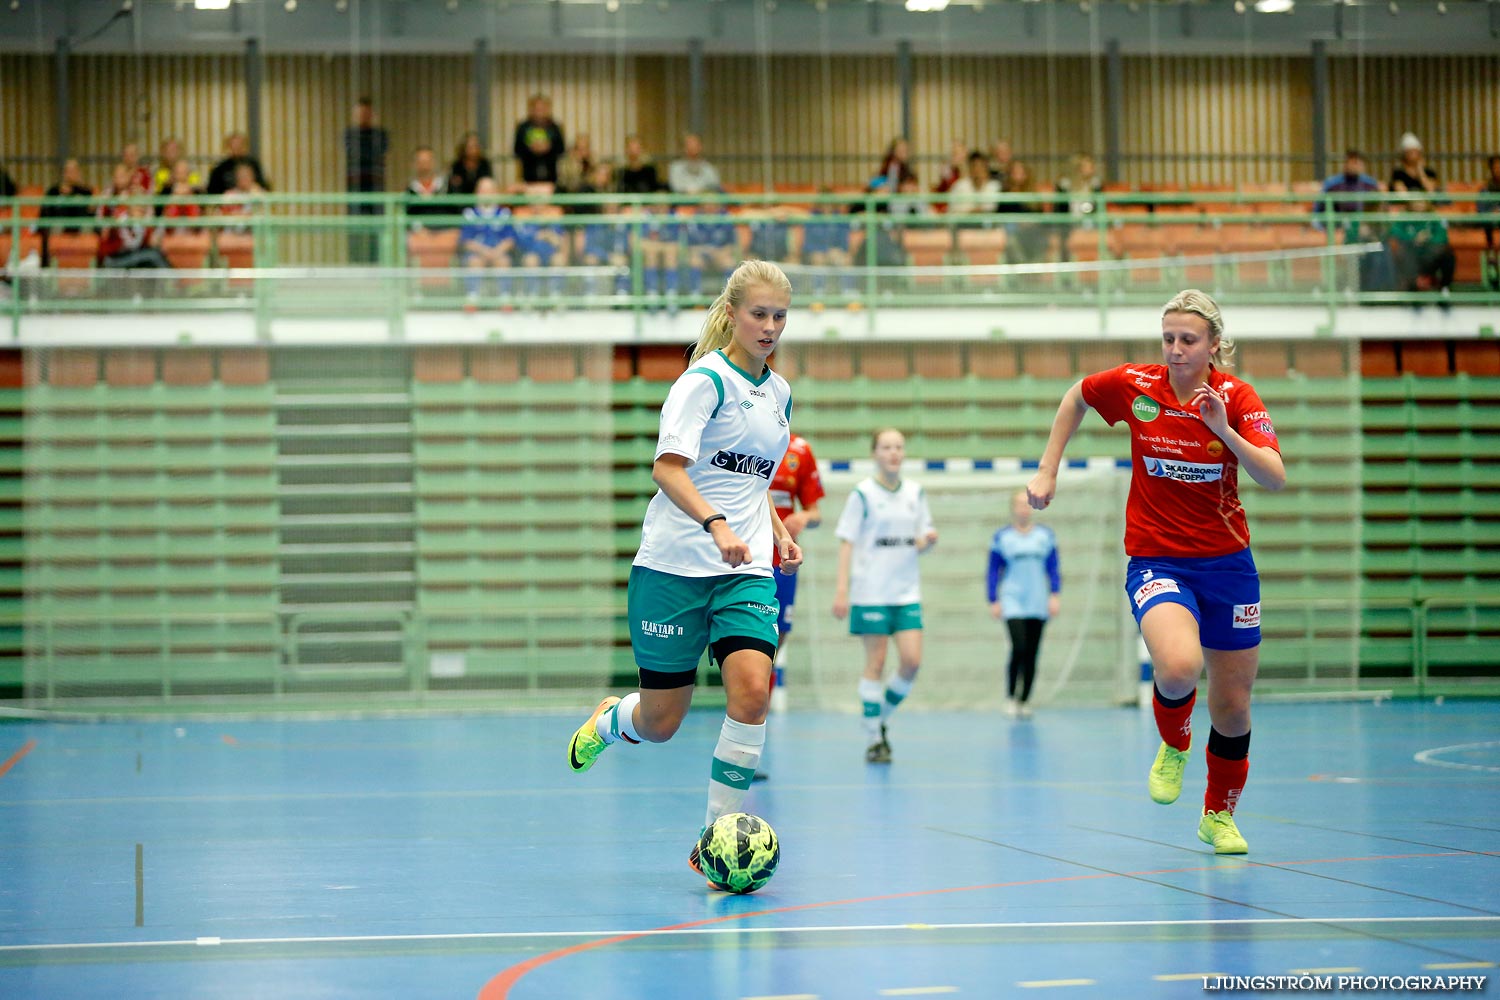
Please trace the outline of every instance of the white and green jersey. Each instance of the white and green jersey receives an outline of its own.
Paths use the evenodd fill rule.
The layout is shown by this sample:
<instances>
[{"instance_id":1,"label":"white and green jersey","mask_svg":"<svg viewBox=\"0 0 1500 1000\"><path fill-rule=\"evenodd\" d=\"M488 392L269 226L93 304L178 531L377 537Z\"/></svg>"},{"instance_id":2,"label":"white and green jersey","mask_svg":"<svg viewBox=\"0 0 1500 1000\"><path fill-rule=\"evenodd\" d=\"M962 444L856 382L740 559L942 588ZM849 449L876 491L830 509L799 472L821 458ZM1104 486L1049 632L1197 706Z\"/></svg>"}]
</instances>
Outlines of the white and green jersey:
<instances>
[{"instance_id":1,"label":"white and green jersey","mask_svg":"<svg viewBox=\"0 0 1500 1000\"><path fill-rule=\"evenodd\" d=\"M849 599L850 605L906 605L920 602L917 541L934 527L924 491L915 482L903 481L892 491L872 477L861 481L850 494L835 530L836 537L853 545Z\"/></svg>"},{"instance_id":2,"label":"white and green jersey","mask_svg":"<svg viewBox=\"0 0 1500 1000\"><path fill-rule=\"evenodd\" d=\"M674 383L662 408L656 457L669 453L689 458L687 472L695 487L714 510L725 515L733 532L749 545L752 561L733 570L725 564L711 536L659 490L651 500L643 523L642 542L633 564L680 576L699 577L738 573L765 576L772 574L772 539L768 489L789 444L792 397L787 381L767 367L758 378L734 366L720 350L701 359Z\"/></svg>"}]
</instances>

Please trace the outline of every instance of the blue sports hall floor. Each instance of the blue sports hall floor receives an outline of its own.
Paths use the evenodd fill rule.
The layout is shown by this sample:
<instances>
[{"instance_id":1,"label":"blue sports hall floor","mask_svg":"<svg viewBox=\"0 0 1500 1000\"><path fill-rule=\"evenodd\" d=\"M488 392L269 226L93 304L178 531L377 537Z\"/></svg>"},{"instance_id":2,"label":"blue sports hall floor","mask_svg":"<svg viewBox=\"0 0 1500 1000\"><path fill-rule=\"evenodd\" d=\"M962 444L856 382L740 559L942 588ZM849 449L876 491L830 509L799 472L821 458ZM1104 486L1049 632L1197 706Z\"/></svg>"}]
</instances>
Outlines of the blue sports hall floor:
<instances>
[{"instance_id":1,"label":"blue sports hall floor","mask_svg":"<svg viewBox=\"0 0 1500 1000\"><path fill-rule=\"evenodd\" d=\"M784 857L775 879L758 894L740 897L711 892L684 862L702 819L708 764L721 713L697 711L668 746L614 748L585 776L567 771L566 740L591 703L576 713L337 720L0 724L0 996L10 1000L102 998L429 998L559 1000L593 996L685 1000L837 1000L901 996L1118 998L1203 996L1226 976L1418 977L1359 995L1413 995L1421 977L1483 977L1492 996L1500 942L1500 705L1479 700L1257 704L1250 780L1237 816L1252 853L1218 858L1194 836L1204 777L1196 747L1181 800L1168 807L1150 802L1144 779L1158 739L1148 716L1133 709L1042 709L1029 721L972 713L899 713L892 722L893 765L865 765L855 717L794 712L773 718L765 770L746 805L777 828Z\"/></svg>"}]
</instances>

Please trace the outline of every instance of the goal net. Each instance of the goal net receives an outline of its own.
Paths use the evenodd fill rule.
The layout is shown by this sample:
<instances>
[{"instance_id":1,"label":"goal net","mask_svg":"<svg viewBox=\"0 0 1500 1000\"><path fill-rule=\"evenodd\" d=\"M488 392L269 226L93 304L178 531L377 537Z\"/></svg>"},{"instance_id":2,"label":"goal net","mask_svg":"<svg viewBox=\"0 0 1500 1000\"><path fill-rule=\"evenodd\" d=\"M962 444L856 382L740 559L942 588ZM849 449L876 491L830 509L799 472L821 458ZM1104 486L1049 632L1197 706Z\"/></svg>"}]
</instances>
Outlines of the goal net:
<instances>
[{"instance_id":1,"label":"goal net","mask_svg":"<svg viewBox=\"0 0 1500 1000\"><path fill-rule=\"evenodd\" d=\"M907 704L928 709L997 709L1004 701L1010 641L1004 623L992 618L984 589L990 539L1009 519L1010 499L1035 472L1018 461L970 462L925 462L907 459L905 475L922 483L939 533L939 543L921 557L924 653L921 678ZM1139 674L1137 632L1122 592L1124 510L1130 471L1107 458L1074 463L1061 472L1056 500L1036 520L1051 527L1057 536L1062 579L1061 612L1044 631L1032 698L1034 704L1116 704L1134 701ZM789 704L796 708L857 710L855 689L863 664L863 646L831 612L839 545L832 529L854 485L873 471L869 461L837 464L825 472L824 525L801 536L807 559L797 593L795 623L785 659ZM894 646L888 651L887 672L896 666Z\"/></svg>"}]
</instances>

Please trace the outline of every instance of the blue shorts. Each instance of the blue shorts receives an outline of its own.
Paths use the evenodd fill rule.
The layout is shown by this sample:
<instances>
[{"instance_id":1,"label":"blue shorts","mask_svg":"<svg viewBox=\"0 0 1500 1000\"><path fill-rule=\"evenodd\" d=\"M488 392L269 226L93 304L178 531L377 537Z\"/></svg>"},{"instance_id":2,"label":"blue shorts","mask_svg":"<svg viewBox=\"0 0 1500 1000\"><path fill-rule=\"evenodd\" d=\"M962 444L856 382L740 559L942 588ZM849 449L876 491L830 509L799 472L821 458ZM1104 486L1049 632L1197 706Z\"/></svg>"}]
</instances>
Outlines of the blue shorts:
<instances>
[{"instance_id":1,"label":"blue shorts","mask_svg":"<svg viewBox=\"0 0 1500 1000\"><path fill-rule=\"evenodd\" d=\"M1240 650L1259 646L1261 639L1259 578L1250 549L1223 556L1202 558L1130 557L1127 567L1125 588L1138 627L1145 612L1158 604L1171 603L1185 606L1199 622L1201 647L1218 650Z\"/></svg>"},{"instance_id":2,"label":"blue shorts","mask_svg":"<svg viewBox=\"0 0 1500 1000\"><path fill-rule=\"evenodd\" d=\"M790 632L792 628L792 607L795 600L798 578L796 574L787 575L782 573L779 568L774 570L772 575L776 585L776 594L779 606L779 612L777 622L778 633L784 635Z\"/></svg>"}]
</instances>

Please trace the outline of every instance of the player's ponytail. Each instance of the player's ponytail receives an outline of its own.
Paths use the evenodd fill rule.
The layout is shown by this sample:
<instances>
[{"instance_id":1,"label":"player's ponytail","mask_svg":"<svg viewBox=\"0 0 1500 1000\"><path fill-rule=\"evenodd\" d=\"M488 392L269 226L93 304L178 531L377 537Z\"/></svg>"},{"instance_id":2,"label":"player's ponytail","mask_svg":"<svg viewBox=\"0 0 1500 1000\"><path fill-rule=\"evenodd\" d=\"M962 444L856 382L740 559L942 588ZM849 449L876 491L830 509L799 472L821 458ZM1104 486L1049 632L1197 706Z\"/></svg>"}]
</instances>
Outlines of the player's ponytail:
<instances>
[{"instance_id":1,"label":"player's ponytail","mask_svg":"<svg viewBox=\"0 0 1500 1000\"><path fill-rule=\"evenodd\" d=\"M1187 289L1178 293L1163 307L1162 316L1176 311L1198 315L1208 323L1211 337L1218 342L1211 354L1211 361L1217 368L1231 365L1235 347L1233 340L1224 334L1224 324L1220 308L1212 297L1199 289Z\"/></svg>"},{"instance_id":2,"label":"player's ponytail","mask_svg":"<svg viewBox=\"0 0 1500 1000\"><path fill-rule=\"evenodd\" d=\"M688 364L694 364L705 355L728 346L732 338L733 324L732 310L742 305L750 287L763 286L790 295L791 285L785 274L776 264L761 260L747 260L739 264L729 277L723 290L710 306Z\"/></svg>"}]
</instances>

